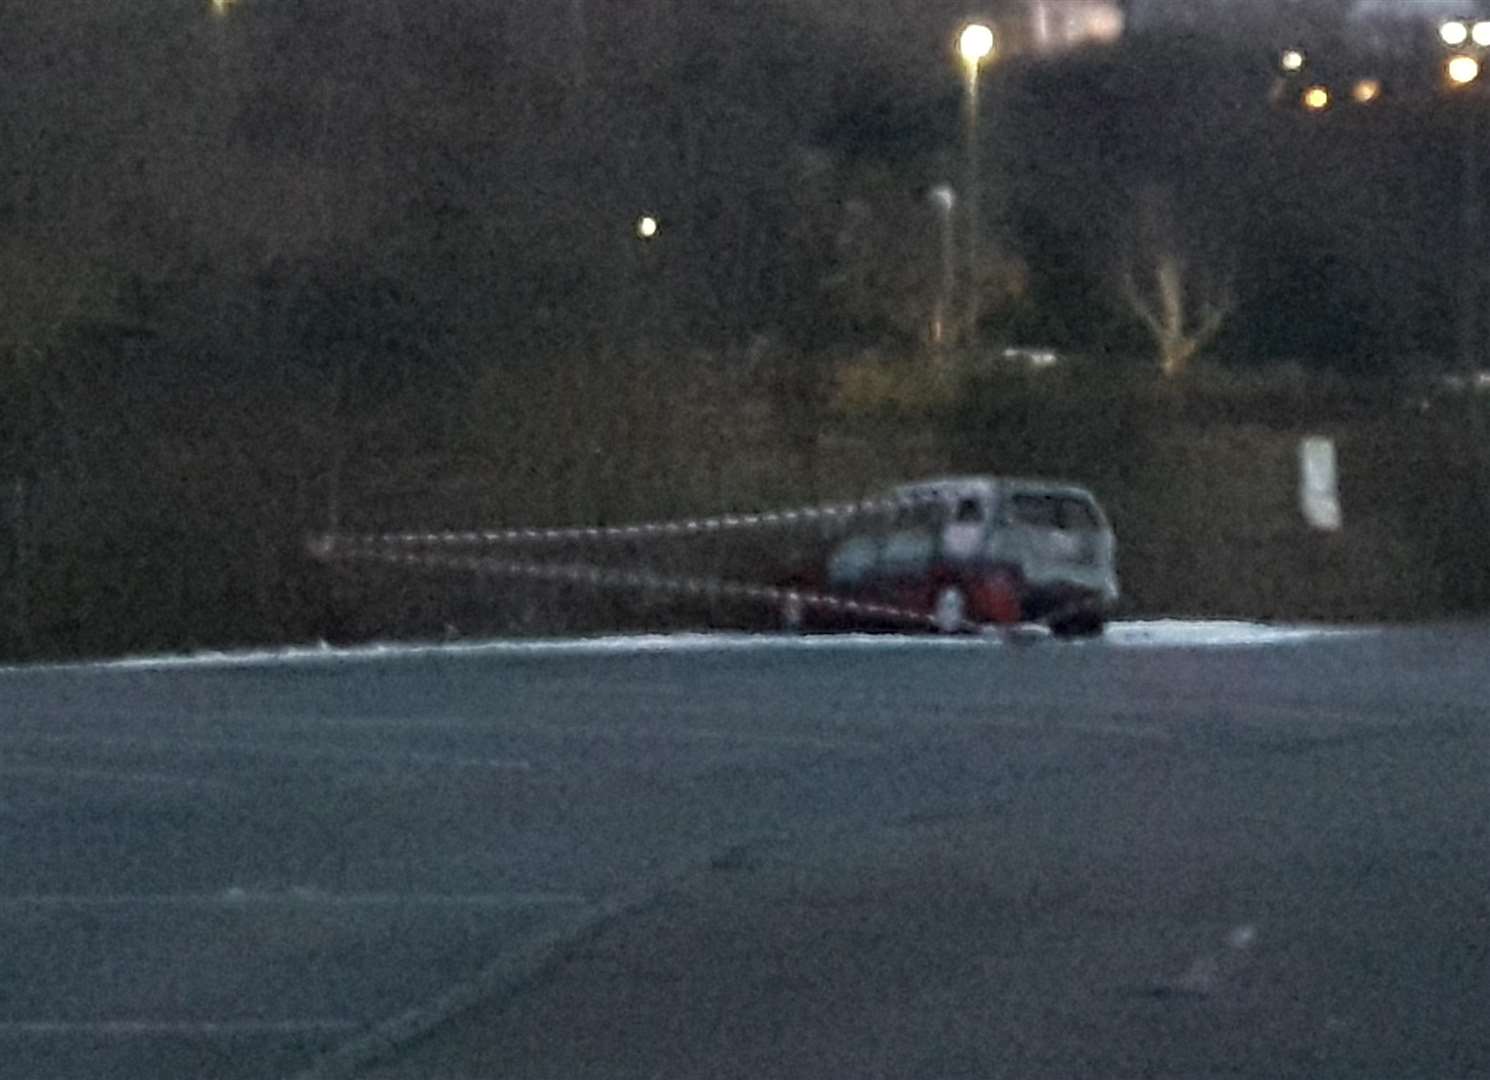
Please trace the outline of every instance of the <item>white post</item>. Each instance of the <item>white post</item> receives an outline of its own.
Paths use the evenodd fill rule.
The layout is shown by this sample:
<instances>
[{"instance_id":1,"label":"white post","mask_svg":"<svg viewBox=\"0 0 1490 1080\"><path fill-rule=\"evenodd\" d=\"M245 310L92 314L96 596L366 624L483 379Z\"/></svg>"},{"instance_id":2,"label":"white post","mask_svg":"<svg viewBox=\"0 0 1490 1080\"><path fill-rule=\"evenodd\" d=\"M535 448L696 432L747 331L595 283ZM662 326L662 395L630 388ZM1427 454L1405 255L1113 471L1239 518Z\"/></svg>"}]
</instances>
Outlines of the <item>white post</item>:
<instances>
[{"instance_id":1,"label":"white post","mask_svg":"<svg viewBox=\"0 0 1490 1080\"><path fill-rule=\"evenodd\" d=\"M1320 436L1309 436L1300 441L1300 478L1299 495L1301 512L1311 528L1322 531L1339 531L1344 525L1338 490L1338 473L1335 442L1331 438Z\"/></svg>"}]
</instances>

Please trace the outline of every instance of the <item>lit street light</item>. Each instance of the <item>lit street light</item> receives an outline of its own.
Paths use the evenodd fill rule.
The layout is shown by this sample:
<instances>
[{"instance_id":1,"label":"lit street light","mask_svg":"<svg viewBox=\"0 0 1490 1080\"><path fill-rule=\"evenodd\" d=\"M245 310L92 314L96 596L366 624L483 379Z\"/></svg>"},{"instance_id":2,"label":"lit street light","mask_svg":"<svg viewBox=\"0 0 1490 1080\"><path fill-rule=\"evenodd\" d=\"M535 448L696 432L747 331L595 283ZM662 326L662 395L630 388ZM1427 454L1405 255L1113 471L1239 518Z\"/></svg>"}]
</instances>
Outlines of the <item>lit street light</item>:
<instances>
[{"instance_id":1,"label":"lit street light","mask_svg":"<svg viewBox=\"0 0 1490 1080\"><path fill-rule=\"evenodd\" d=\"M1451 90L1463 98L1464 124L1459 140L1462 159L1462 179L1461 196L1463 265L1460 270L1458 306L1459 364L1468 387L1473 387L1479 373L1481 346L1478 308L1482 297L1483 273L1479 258L1483 217L1481 152L1478 144L1482 137L1484 103L1473 90L1482 80L1482 60L1473 50L1490 48L1490 20L1469 27L1456 21L1442 24L1439 37L1452 48L1464 47L1467 39L1473 44L1449 57L1444 69ZM1484 412L1471 394L1469 401L1471 428L1481 456L1484 452ZM1490 473L1480 457L1481 498L1490 493Z\"/></svg>"},{"instance_id":2,"label":"lit street light","mask_svg":"<svg viewBox=\"0 0 1490 1080\"><path fill-rule=\"evenodd\" d=\"M653 215L641 215L635 223L635 232L638 238L645 240L651 240L657 236L660 226L658 221Z\"/></svg>"},{"instance_id":3,"label":"lit street light","mask_svg":"<svg viewBox=\"0 0 1490 1080\"><path fill-rule=\"evenodd\" d=\"M1439 35L1443 43L1451 47L1457 47L1463 45L1469 37L1471 32L1469 27L1462 21L1454 20L1444 22L1439 28Z\"/></svg>"},{"instance_id":4,"label":"lit street light","mask_svg":"<svg viewBox=\"0 0 1490 1080\"><path fill-rule=\"evenodd\" d=\"M1380 97L1382 90L1381 81L1371 78L1365 78L1357 81L1352 88L1352 96L1358 104L1368 104L1376 100Z\"/></svg>"},{"instance_id":5,"label":"lit street light","mask_svg":"<svg viewBox=\"0 0 1490 1080\"><path fill-rule=\"evenodd\" d=\"M1301 96L1301 101L1304 107L1312 111L1318 112L1328 108L1331 102L1329 91L1323 85L1314 85L1307 88Z\"/></svg>"},{"instance_id":6,"label":"lit street light","mask_svg":"<svg viewBox=\"0 0 1490 1080\"><path fill-rule=\"evenodd\" d=\"M966 206L967 250L968 269L966 282L967 300L967 330L970 340L975 334L979 316L978 271L980 182L978 172L978 78L982 63L994 53L996 44L993 29L981 23L973 22L964 26L958 38L958 52L963 62L965 74L965 118L964 143L966 162L966 176L964 200Z\"/></svg>"},{"instance_id":7,"label":"lit street light","mask_svg":"<svg viewBox=\"0 0 1490 1080\"><path fill-rule=\"evenodd\" d=\"M964 28L959 38L959 53L971 70L971 77L975 78L978 66L982 60L992 53L994 46L994 36L990 27L980 23L971 23Z\"/></svg>"},{"instance_id":8,"label":"lit street light","mask_svg":"<svg viewBox=\"0 0 1490 1080\"><path fill-rule=\"evenodd\" d=\"M1475 57L1465 54L1458 54L1449 59L1445 69L1447 76L1451 83L1457 86L1465 86L1472 83L1480 76L1480 63Z\"/></svg>"},{"instance_id":9,"label":"lit street light","mask_svg":"<svg viewBox=\"0 0 1490 1080\"><path fill-rule=\"evenodd\" d=\"M1281 54L1279 64L1283 71L1291 73L1300 71L1304 66L1306 58L1304 53L1297 49L1288 49Z\"/></svg>"}]
</instances>

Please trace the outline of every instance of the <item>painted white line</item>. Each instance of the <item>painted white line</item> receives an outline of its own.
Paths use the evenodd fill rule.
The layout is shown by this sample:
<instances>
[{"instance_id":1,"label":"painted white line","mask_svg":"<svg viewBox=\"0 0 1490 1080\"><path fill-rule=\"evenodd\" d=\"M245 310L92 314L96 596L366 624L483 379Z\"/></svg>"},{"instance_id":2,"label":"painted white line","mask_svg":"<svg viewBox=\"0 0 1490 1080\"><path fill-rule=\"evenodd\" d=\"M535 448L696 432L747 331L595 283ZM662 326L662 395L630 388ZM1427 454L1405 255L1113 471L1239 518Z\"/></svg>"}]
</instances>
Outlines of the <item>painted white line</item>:
<instances>
[{"instance_id":1,"label":"painted white line","mask_svg":"<svg viewBox=\"0 0 1490 1080\"><path fill-rule=\"evenodd\" d=\"M237 740L210 740L152 736L126 736L91 734L0 733L0 742L24 745L28 743L149 750L174 754L184 751L201 754L218 753L302 761L330 760L369 763L386 766L428 767L458 770L500 771L533 771L533 764L524 760L458 757L424 753L363 751L324 747L292 747L272 746Z\"/></svg>"},{"instance_id":2,"label":"painted white line","mask_svg":"<svg viewBox=\"0 0 1490 1080\"><path fill-rule=\"evenodd\" d=\"M203 788L228 789L234 785L218 781L155 772L143 773L54 766L28 765L0 765L0 776L27 778L71 780L155 786L174 786L198 789ZM6 736L8 740L16 737Z\"/></svg>"},{"instance_id":3,"label":"painted white line","mask_svg":"<svg viewBox=\"0 0 1490 1080\"><path fill-rule=\"evenodd\" d=\"M559 739L582 735L611 742L638 741L778 746L814 749L882 749L881 744L859 739L727 729L689 727L674 729L622 723L572 724L559 719L552 722L513 720L502 717L339 717L318 715L287 718L276 716L265 721L252 714L216 714L226 720L242 719L264 726L304 732L316 727L355 730L419 731L432 729L474 732L484 734L518 732ZM702 704L689 707L717 718L718 708ZM582 714L590 710L584 704L574 710Z\"/></svg>"},{"instance_id":4,"label":"painted white line","mask_svg":"<svg viewBox=\"0 0 1490 1080\"><path fill-rule=\"evenodd\" d=\"M1014 716L989 718L976 721L974 726L983 729L991 728L1017 731L1049 734L1072 733L1104 736L1154 742L1174 742L1173 733L1156 725L1149 725L1111 721L1049 720Z\"/></svg>"},{"instance_id":5,"label":"painted white line","mask_svg":"<svg viewBox=\"0 0 1490 1080\"><path fill-rule=\"evenodd\" d=\"M171 1037L219 1037L249 1035L294 1035L349 1032L365 1026L358 1021L337 1019L308 1019L276 1021L245 1020L203 1021L106 1020L96 1021L67 1021L45 1020L0 1021L0 1037L11 1036L138 1038Z\"/></svg>"},{"instance_id":6,"label":"painted white line","mask_svg":"<svg viewBox=\"0 0 1490 1080\"><path fill-rule=\"evenodd\" d=\"M1118 722L1084 721L1065 721L1056 725L1057 729L1073 731L1085 734L1099 735L1156 742L1174 742L1174 733L1156 726Z\"/></svg>"},{"instance_id":7,"label":"painted white line","mask_svg":"<svg viewBox=\"0 0 1490 1080\"><path fill-rule=\"evenodd\" d=\"M340 894L308 888L264 891L233 887L217 893L191 894L47 894L0 896L0 911L15 910L175 908L228 908L258 906L291 907L398 908L418 907L508 909L542 906L572 906L586 903L586 898L576 894L550 893L493 893L487 894L387 893Z\"/></svg>"}]
</instances>

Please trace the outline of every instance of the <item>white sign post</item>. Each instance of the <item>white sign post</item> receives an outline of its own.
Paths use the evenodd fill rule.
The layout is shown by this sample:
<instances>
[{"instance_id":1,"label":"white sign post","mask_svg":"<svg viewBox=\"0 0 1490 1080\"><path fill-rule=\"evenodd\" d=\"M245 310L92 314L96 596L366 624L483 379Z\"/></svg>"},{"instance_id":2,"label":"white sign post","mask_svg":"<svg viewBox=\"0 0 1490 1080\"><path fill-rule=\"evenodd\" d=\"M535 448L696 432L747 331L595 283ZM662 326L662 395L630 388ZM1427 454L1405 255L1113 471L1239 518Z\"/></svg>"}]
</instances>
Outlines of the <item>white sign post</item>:
<instances>
[{"instance_id":1,"label":"white sign post","mask_svg":"<svg viewBox=\"0 0 1490 1080\"><path fill-rule=\"evenodd\" d=\"M1301 512L1311 528L1323 531L1339 531L1344 524L1338 489L1338 476L1336 450L1333 439L1320 436L1309 436L1300 441L1300 481L1299 492Z\"/></svg>"}]
</instances>

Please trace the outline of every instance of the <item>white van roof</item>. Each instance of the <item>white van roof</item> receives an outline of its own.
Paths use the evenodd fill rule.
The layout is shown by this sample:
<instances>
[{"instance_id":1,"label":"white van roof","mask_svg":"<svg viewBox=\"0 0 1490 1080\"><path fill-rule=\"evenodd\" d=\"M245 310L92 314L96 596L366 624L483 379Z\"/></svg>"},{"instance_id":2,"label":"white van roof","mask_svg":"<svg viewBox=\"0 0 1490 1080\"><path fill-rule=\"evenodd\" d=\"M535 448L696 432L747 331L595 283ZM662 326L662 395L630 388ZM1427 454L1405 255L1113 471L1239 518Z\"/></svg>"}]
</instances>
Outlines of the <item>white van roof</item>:
<instances>
[{"instance_id":1,"label":"white van roof","mask_svg":"<svg viewBox=\"0 0 1490 1080\"><path fill-rule=\"evenodd\" d=\"M1083 486L1072 482L1022 477L1004 477L989 475L965 475L933 478L897 486L891 492L892 498L917 499L954 499L969 495L989 500L1005 489L1030 489L1091 497L1091 492Z\"/></svg>"}]
</instances>

